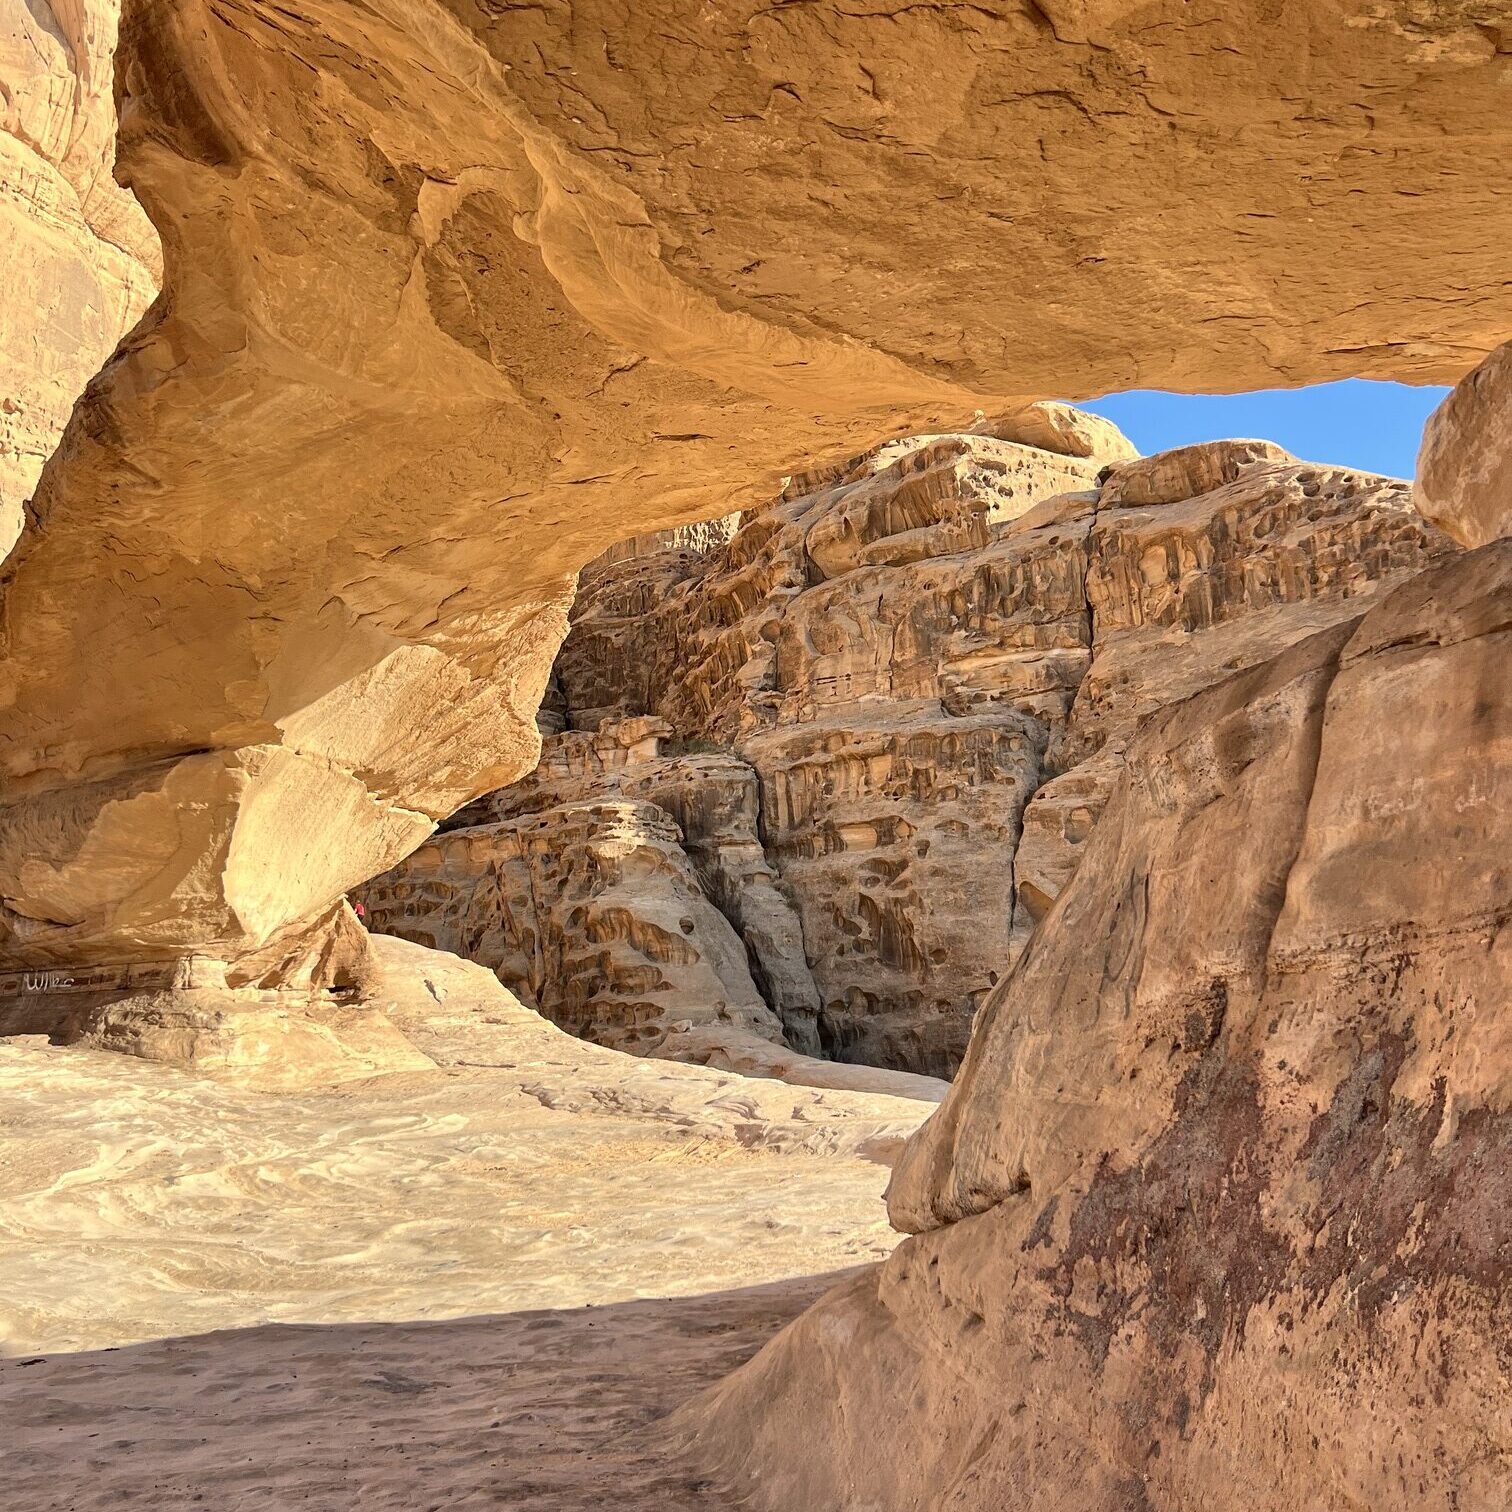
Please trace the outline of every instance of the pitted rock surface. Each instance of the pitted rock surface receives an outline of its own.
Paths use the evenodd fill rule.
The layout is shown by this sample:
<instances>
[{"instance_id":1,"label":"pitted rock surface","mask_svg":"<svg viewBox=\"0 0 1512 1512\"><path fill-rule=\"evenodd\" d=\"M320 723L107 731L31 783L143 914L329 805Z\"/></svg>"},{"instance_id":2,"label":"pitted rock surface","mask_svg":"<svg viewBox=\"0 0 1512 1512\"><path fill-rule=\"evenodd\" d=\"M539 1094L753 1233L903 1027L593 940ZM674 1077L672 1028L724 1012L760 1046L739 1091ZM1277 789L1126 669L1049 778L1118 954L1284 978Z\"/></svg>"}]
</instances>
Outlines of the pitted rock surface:
<instances>
[{"instance_id":1,"label":"pitted rock surface","mask_svg":"<svg viewBox=\"0 0 1512 1512\"><path fill-rule=\"evenodd\" d=\"M975 1014L1069 880L1121 773L1126 744L1150 716L1358 612L1384 589L1457 548L1413 510L1407 483L1297 461L1269 442L1217 442L1140 460L1108 436L1101 457L1070 458L975 433L891 443L843 467L792 479L782 497L744 516L725 541L656 537L620 549L586 571L553 681L554 698L547 755L534 777L463 810L440 837L362 893L378 928L472 956L575 1033L665 1054L689 1053L673 1023L756 1022L735 1005L759 996L796 1049L944 1077L961 1063ZM584 814L623 827L628 799L659 806L670 827L660 831L714 910L680 909L663 869L628 888L584 829ZM599 944L606 926L579 906L578 874L643 922L621 927L613 966ZM500 847L525 825L553 874L548 884L513 882ZM500 930L565 942L545 955L503 946ZM671 913L695 926L660 946ZM638 984L630 994L599 985L610 977ZM732 956L726 921L747 949Z\"/></svg>"}]
</instances>

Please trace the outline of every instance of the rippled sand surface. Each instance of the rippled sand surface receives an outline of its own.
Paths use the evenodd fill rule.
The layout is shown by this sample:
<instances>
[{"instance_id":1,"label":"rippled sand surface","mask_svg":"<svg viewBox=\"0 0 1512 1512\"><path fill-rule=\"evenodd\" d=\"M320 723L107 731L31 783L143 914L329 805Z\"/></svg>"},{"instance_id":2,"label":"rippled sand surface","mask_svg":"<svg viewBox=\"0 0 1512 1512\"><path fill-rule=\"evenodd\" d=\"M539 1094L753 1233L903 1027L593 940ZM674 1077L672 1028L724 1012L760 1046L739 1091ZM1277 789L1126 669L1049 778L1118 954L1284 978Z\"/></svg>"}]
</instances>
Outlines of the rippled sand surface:
<instances>
[{"instance_id":1,"label":"rippled sand surface","mask_svg":"<svg viewBox=\"0 0 1512 1512\"><path fill-rule=\"evenodd\" d=\"M931 1110L928 1102L766 1081L625 1057L578 1044L526 1013L476 969L418 954L422 975L388 1004L391 1016L436 1066L306 1089L266 1091L148 1061L21 1038L0 1042L0 1404L8 1426L6 1512L122 1505L252 1507L602 1506L603 1475L662 1507L703 1502L655 1457L637 1461L638 1425L651 1421L752 1351L842 1268L883 1256L895 1242L880 1200L898 1141Z\"/></svg>"}]
</instances>

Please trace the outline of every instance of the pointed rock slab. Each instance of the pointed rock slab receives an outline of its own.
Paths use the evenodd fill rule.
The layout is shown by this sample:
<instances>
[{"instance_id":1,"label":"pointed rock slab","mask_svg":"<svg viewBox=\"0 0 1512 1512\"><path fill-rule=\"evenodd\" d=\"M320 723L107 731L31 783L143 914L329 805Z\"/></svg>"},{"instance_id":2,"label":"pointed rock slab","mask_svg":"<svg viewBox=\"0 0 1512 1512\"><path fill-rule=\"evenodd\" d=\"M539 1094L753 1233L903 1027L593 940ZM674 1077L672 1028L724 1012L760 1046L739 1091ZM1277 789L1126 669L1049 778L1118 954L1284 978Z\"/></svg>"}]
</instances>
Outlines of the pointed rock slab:
<instances>
[{"instance_id":1,"label":"pointed rock slab","mask_svg":"<svg viewBox=\"0 0 1512 1512\"><path fill-rule=\"evenodd\" d=\"M895 1169L888 1202L895 1224L916 1232L884 1264L833 1293L672 1427L730 1499L758 1509L858 1506L893 1512L946 1500L960 1512L1086 1507L1193 1508L1501 1507L1512 1502L1512 1423L1505 1410L1512 1295L1512 1039L1508 1016L1512 711L1505 674L1512 636L1512 541L1433 566L1368 610L1156 716L1139 735L1082 863L982 1016L960 1077Z\"/></svg>"}]
</instances>

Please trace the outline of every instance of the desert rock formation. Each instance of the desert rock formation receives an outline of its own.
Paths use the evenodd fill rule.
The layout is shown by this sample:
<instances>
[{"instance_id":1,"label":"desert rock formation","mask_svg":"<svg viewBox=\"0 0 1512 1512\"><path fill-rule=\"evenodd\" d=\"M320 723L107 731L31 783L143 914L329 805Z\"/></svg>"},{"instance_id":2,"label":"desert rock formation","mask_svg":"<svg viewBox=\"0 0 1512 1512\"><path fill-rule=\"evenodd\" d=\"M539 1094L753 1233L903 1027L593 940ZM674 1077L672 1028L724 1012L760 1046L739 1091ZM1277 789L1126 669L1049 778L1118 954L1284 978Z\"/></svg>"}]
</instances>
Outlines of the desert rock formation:
<instances>
[{"instance_id":1,"label":"desert rock formation","mask_svg":"<svg viewBox=\"0 0 1512 1512\"><path fill-rule=\"evenodd\" d=\"M1044 396L1143 385L1209 389L1347 375L1459 379L1507 338L1507 16L1485 0L988 0L959 4L537 3L130 0L119 49L120 170L164 238L164 293L79 401L0 576L0 1080L5 1096L0 1306L11 1345L141 1352L6 1363L7 1496L26 1512L124 1500L635 1507L1070 1509L1498 1512L1512 1501L1509 710L1502 357L1456 394L1426 447L1415 514L1404 488L1236 445L1142 461ZM107 26L86 0L35 0L2 61L6 200L59 240L22 256L86 309L55 353L4 317L38 400L4 440L23 472L88 345L129 318L129 238L93 203ZM425 911L460 939L481 928L517 978L642 1050L688 1045L794 1084L585 1046L524 1009L487 969L359 930L341 898L539 759L536 721L580 564L638 533L576 643L596 668L630 624L673 649L587 678L560 661L557 744L529 810L486 805L439 839ZM934 1064L965 1042L961 994L879 1012L897 984L978 969L991 986L947 1101L900 1155L924 1103L878 1097L875 1068L801 1065L782 1037ZM808 1281L753 1299L751 1286L875 1259L714 1390L651 1422L792 1312ZM503 928L477 870L552 893ZM655 533L738 510L750 516L723 546ZM427 1330L413 1316L534 1307L554 1313ZM546 976L589 942L603 997ZM572 857L542 854L541 828L570 808L581 826ZM705 590L715 613L681 646L667 616ZM973 826L996 836L994 872L963 870ZM258 1324L357 1319L354 1332L270 1334ZM897 1248L875 1199L893 1162ZM919 941L914 887L945 900Z\"/></svg>"},{"instance_id":2,"label":"desert rock formation","mask_svg":"<svg viewBox=\"0 0 1512 1512\"><path fill-rule=\"evenodd\" d=\"M1408 484L1298 461L1265 441L1211 443L1145 458L1104 432L1099 456L1074 459L976 434L914 438L790 482L783 496L710 540L667 534L615 551L586 571L552 686L549 733L536 774L459 812L431 842L360 893L375 927L479 961L556 1022L602 1044L704 1060L711 1030L726 1026L846 1060L949 1076L964 1054L974 1014L1068 881L1121 771L1125 745L1149 716L1360 611L1372 597L1456 547L1413 511Z\"/></svg>"},{"instance_id":3,"label":"desert rock formation","mask_svg":"<svg viewBox=\"0 0 1512 1512\"><path fill-rule=\"evenodd\" d=\"M748 505L799 457L833 457L890 428L951 430L1026 398L1143 385L1218 388L1348 375L1456 378L1504 338L1512 308L1499 255L1506 203L1484 166L1507 157L1505 27L1482 5L1209 3L912 5L870 10L723 0L696 13L668 4L481 8L455 0L219 8L203 0L133 0L120 34L120 175L145 205L166 247L164 295L85 395L37 488L33 519L5 568L0 661L0 967L98 983L343 984L361 969L343 942L342 893L415 847L443 815L534 765L534 711L562 628L572 573L614 537ZM1033 442L1056 424L1041 414L1016 433Z\"/></svg>"},{"instance_id":4,"label":"desert rock formation","mask_svg":"<svg viewBox=\"0 0 1512 1512\"><path fill-rule=\"evenodd\" d=\"M805 964L799 921L776 886L757 834L756 777L749 765L727 756L660 757L661 720L618 721L607 733L550 736L542 763L529 779L463 811L440 835L360 894L374 927L487 964L504 983L557 1023L586 1038L622 1049L670 1052L668 1037L689 1048L688 1030L727 1027L816 1054L817 994ZM765 992L756 989L752 969L761 974Z\"/></svg>"},{"instance_id":5,"label":"desert rock formation","mask_svg":"<svg viewBox=\"0 0 1512 1512\"><path fill-rule=\"evenodd\" d=\"M1512 1494L1507 1338L1512 1319L1512 1191L1508 808L1512 737L1506 693L1512 542L1434 566L1369 609L1153 718L1137 736L1080 867L983 1016L951 1096L906 1152L889 1191L894 1223L917 1234L878 1269L831 1296L685 1419L701 1456L763 1508L829 1506L1001 1508L1007 1486L1025 1508L1238 1506L1256 1508L1501 1507Z\"/></svg>"},{"instance_id":6,"label":"desert rock formation","mask_svg":"<svg viewBox=\"0 0 1512 1512\"><path fill-rule=\"evenodd\" d=\"M0 311L0 560L9 551L22 525L23 509L81 391L146 307L162 274L156 236L137 203L112 180L116 121L112 83L118 7L115 0L37 1L7 6L0 20L0 243L6 253L6 285Z\"/></svg>"},{"instance_id":7,"label":"desert rock formation","mask_svg":"<svg viewBox=\"0 0 1512 1512\"><path fill-rule=\"evenodd\" d=\"M1419 461L1416 499L1421 512L1467 546L1479 546L1512 534L1512 344L1500 347L1452 390L1426 427Z\"/></svg>"}]
</instances>

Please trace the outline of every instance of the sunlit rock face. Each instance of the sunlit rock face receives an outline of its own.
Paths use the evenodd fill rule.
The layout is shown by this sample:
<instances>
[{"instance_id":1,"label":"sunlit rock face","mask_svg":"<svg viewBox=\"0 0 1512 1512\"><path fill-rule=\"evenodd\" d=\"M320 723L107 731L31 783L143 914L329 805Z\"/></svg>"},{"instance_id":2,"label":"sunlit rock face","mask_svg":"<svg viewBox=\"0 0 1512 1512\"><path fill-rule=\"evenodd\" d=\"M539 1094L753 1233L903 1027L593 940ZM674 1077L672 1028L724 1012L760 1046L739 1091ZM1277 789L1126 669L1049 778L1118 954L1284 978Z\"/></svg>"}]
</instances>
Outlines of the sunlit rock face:
<instances>
[{"instance_id":1,"label":"sunlit rock face","mask_svg":"<svg viewBox=\"0 0 1512 1512\"><path fill-rule=\"evenodd\" d=\"M961 1509L1192 1508L1502 1507L1512 1496L1512 1425L1504 1408L1512 1307L1512 1053L1508 1024L1512 716L1505 691L1512 607L1512 543L1504 541L1431 567L1351 617L1151 718L1134 737L1081 864L981 1016L965 1064L942 1108L910 1143L889 1188L893 1223L914 1234L885 1263L833 1293L675 1425L702 1474L753 1508L865 1506L887 1512L936 1503Z\"/></svg>"},{"instance_id":2,"label":"sunlit rock face","mask_svg":"<svg viewBox=\"0 0 1512 1512\"><path fill-rule=\"evenodd\" d=\"M1504 336L1512 308L1500 252L1505 203L1484 166L1508 155L1503 33L1473 5L1043 4L862 10L741 3L479 8L460 0L219 8L200 0L134 0L121 31L119 170L163 236L164 296L86 394L37 488L33 520L6 567L0 670L0 966L170 978L189 959L221 962L232 982L320 982L342 891L396 860L466 800L530 769L537 752L534 718L577 568L612 539L751 504L800 459L837 455L889 430L953 430L1025 398L1141 385L1212 389L1345 376L1458 377Z\"/></svg>"},{"instance_id":3,"label":"sunlit rock face","mask_svg":"<svg viewBox=\"0 0 1512 1512\"><path fill-rule=\"evenodd\" d=\"M530 779L467 808L439 836L359 893L372 927L487 964L506 985L565 1029L613 1048L671 1056L694 1050L690 1032L720 1026L782 1044L784 1027L753 982L746 944L726 914L750 916L753 944L761 945L754 927L763 908L787 916L788 950L773 963L780 972L793 956L803 965L796 921L771 885L755 835L755 774L733 758L661 758L661 721L626 721L604 737L573 735L550 739L544 761ZM813 988L807 1002L791 1005L792 1039L800 1048L812 1050ZM725 913L710 902L721 881L727 882Z\"/></svg>"},{"instance_id":4,"label":"sunlit rock face","mask_svg":"<svg viewBox=\"0 0 1512 1512\"><path fill-rule=\"evenodd\" d=\"M1275 448L1245 443L1205 443L1113 470L1089 527L1086 590L1092 629L1092 654L1066 721L1050 738L1045 781L1030 803L1015 864L1015 947L1020 949L1069 876L1120 773L1124 748L1142 720L1330 625L1358 614L1364 600L1455 549L1449 538L1415 513L1405 482L1297 462Z\"/></svg>"},{"instance_id":5,"label":"sunlit rock face","mask_svg":"<svg viewBox=\"0 0 1512 1512\"><path fill-rule=\"evenodd\" d=\"M722 541L662 536L618 550L586 571L553 682L552 729L533 777L468 807L433 841L362 893L375 927L470 956L574 1032L664 1055L684 1051L670 1025L741 1020L754 987L792 1045L851 1061L949 1076L962 1060L975 1014L1076 870L1139 726L1158 712L1360 611L1368 600L1457 547L1413 510L1407 483L1304 462L1265 442L1213 442L1143 459L1106 433L1101 456L1083 459L969 433L892 443L845 466L799 477ZM631 886L618 856L655 856ZM689 878L712 910L686 903Z\"/></svg>"},{"instance_id":6,"label":"sunlit rock face","mask_svg":"<svg viewBox=\"0 0 1512 1512\"><path fill-rule=\"evenodd\" d=\"M552 719L590 727L550 736L533 777L466 808L439 836L361 893L374 927L479 959L550 1017L588 1038L663 1055L701 1056L707 1028L727 1024L781 1037L792 1048L937 1075L952 1070L964 1045L975 988L960 985L1006 942L1007 912L985 942L972 929L964 892L971 869L994 865L990 836L1001 842L998 885L1011 888L1011 842L1045 742L1041 723L1014 706L946 715L937 696L936 627L920 631L911 699L873 701L893 680L872 646L845 642L866 624L822 591L867 563L872 598L892 567L989 541L1012 520L1066 487L1093 484L1102 466L1133 451L1106 423L1060 410L1053 441L1099 454L1068 456L983 434L913 438L790 482L785 496L746 517L724 542L663 534L607 554L585 574L572 641L558 662ZM1005 624L1029 625L1030 575L1010 564L982 592ZM942 575L928 613L947 620L951 581ZM1066 615L1081 615L1076 574L1063 574ZM810 641L827 635L832 657L816 668ZM1043 703L1042 678L1031 674L1027 707ZM890 588L884 617L910 609ZM524 868L513 858L521 845L535 861Z\"/></svg>"},{"instance_id":7,"label":"sunlit rock face","mask_svg":"<svg viewBox=\"0 0 1512 1512\"><path fill-rule=\"evenodd\" d=\"M136 201L111 178L116 138L111 72L119 10L115 0L15 1L0 12L0 245L5 249L5 289L0 298L0 559L9 550L22 526L23 507L62 431L75 399L149 303L162 272L156 237Z\"/></svg>"},{"instance_id":8,"label":"sunlit rock face","mask_svg":"<svg viewBox=\"0 0 1512 1512\"><path fill-rule=\"evenodd\" d=\"M1426 425L1418 468L1417 503L1424 514L1465 545L1479 546L1512 534L1512 344L1503 345L1457 385Z\"/></svg>"}]
</instances>

